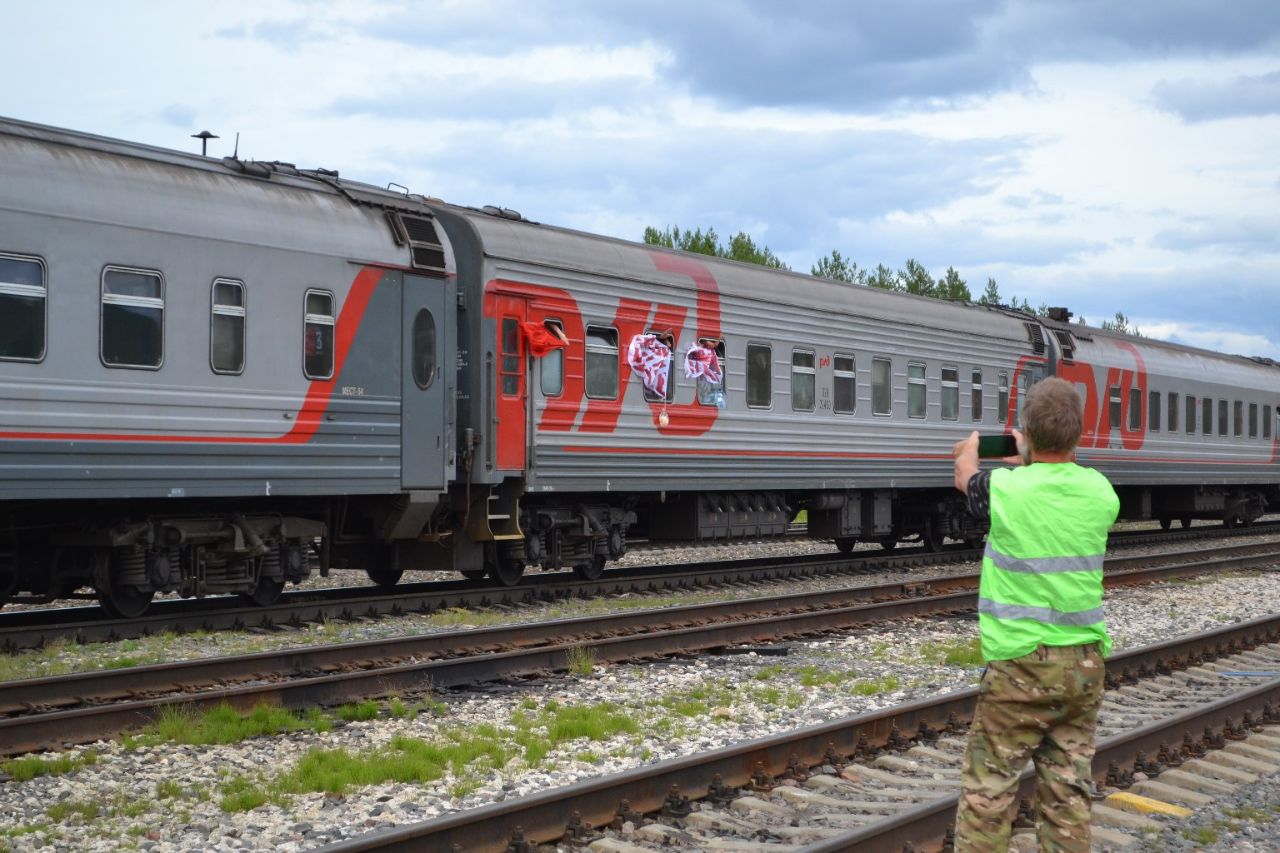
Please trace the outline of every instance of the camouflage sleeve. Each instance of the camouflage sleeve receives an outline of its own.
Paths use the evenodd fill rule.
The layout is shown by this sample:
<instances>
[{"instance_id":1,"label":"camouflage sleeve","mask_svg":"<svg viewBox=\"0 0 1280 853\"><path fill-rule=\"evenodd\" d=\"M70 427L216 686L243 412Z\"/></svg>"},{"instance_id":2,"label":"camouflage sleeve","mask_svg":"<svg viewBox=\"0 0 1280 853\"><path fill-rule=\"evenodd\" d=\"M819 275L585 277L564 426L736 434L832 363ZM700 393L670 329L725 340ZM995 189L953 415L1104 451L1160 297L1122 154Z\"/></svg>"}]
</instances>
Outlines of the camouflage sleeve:
<instances>
[{"instance_id":1,"label":"camouflage sleeve","mask_svg":"<svg viewBox=\"0 0 1280 853\"><path fill-rule=\"evenodd\" d=\"M991 470L986 470L978 472L971 476L968 483L967 497L968 509L971 515L980 520L990 520L990 484Z\"/></svg>"}]
</instances>

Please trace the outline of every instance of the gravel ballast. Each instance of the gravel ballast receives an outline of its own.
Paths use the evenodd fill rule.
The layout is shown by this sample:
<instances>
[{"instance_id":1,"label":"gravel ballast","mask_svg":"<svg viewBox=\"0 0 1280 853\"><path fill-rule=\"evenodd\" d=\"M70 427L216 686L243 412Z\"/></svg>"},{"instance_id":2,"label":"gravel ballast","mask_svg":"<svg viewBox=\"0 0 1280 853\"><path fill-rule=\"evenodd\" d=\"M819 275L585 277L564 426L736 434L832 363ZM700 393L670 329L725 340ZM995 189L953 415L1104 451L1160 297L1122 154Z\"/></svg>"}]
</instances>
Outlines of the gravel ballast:
<instances>
[{"instance_id":1,"label":"gravel ballast","mask_svg":"<svg viewBox=\"0 0 1280 853\"><path fill-rule=\"evenodd\" d=\"M592 777L963 688L977 682L980 666L942 663L946 651L964 651L977 635L972 619L921 619L786 645L787 655L736 654L640 665L596 666L590 674L561 676L526 684L403 699L416 713L394 717L385 704L376 719L342 724L323 734L310 729L222 745L128 745L115 741L67 751L72 758L94 754L93 762L69 773L0 784L0 849L116 850L125 847L161 851L309 848L385 826L403 824ZM312 749L343 749L355 755L385 748L398 736L437 744L492 725L499 740L517 731L518 723L565 708L605 703L636 727L598 740L563 741L535 763L518 754L499 769L480 763L425 784L378 784L334 794L300 792L247 811L223 811L222 800L241 781L260 786L291 770ZM1119 590L1107 594L1107 616L1118 651L1265 615L1280 598L1280 576L1269 571ZM1148 849L1263 849L1273 827L1243 817L1275 816L1276 783L1240 795L1239 814L1196 815L1221 840L1208 847L1172 830ZM356 635L342 639L371 639L390 629L386 621L348 626ZM536 607L510 614L508 621L548 617ZM75 651L119 656L119 650L106 646ZM826 580L787 585L794 592ZM192 641L207 646L217 636ZM767 584L751 592L768 595Z\"/></svg>"}]
</instances>

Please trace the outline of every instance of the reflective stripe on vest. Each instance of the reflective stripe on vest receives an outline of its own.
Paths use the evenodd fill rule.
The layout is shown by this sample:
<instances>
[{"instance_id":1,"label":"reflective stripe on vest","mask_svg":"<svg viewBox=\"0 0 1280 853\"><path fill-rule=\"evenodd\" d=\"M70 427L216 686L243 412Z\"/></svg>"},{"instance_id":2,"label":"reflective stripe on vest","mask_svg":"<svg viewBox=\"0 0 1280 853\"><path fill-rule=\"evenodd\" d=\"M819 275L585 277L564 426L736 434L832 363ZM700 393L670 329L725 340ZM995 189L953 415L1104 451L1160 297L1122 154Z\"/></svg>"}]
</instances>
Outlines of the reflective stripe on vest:
<instances>
[{"instance_id":1,"label":"reflective stripe on vest","mask_svg":"<svg viewBox=\"0 0 1280 853\"><path fill-rule=\"evenodd\" d=\"M979 618L983 655L986 660L1010 659L1030 653L1039 645L1059 646L1100 643L1105 655L1110 649L1102 607L1102 570L1108 529L1118 513L1119 503L1111 486L1100 473L1071 463L1037 463L1023 468L994 470L991 477L991 531L984 556L979 598Z\"/></svg>"}]
</instances>

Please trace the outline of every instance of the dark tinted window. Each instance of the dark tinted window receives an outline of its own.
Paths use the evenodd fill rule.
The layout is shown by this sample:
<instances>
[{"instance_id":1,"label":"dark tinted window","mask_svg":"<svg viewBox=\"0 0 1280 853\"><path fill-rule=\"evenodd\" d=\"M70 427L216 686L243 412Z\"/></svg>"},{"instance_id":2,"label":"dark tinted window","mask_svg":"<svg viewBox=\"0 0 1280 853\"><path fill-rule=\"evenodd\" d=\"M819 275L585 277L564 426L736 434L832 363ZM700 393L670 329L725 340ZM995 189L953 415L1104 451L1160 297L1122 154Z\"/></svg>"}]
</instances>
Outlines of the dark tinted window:
<instances>
[{"instance_id":1,"label":"dark tinted window","mask_svg":"<svg viewBox=\"0 0 1280 853\"><path fill-rule=\"evenodd\" d=\"M213 283L212 296L210 340L210 358L212 369L218 373L238 374L243 371L245 363L245 341L246 309L243 283L235 281L218 279Z\"/></svg>"},{"instance_id":2,"label":"dark tinted window","mask_svg":"<svg viewBox=\"0 0 1280 853\"><path fill-rule=\"evenodd\" d=\"M1255 403L1249 403L1249 438L1255 438L1258 436L1258 405Z\"/></svg>"},{"instance_id":3,"label":"dark tinted window","mask_svg":"<svg viewBox=\"0 0 1280 853\"><path fill-rule=\"evenodd\" d=\"M1196 429L1196 398L1189 394L1185 399L1185 431L1189 434L1195 433Z\"/></svg>"},{"instance_id":4,"label":"dark tinted window","mask_svg":"<svg viewBox=\"0 0 1280 853\"><path fill-rule=\"evenodd\" d=\"M605 399L616 399L618 395L619 355L617 330L611 327L588 326L586 330L585 361L585 380L587 396Z\"/></svg>"},{"instance_id":5,"label":"dark tinted window","mask_svg":"<svg viewBox=\"0 0 1280 853\"><path fill-rule=\"evenodd\" d=\"M855 356L836 354L833 359L834 363L833 377L834 389L834 412L839 413L854 413L856 406L856 371Z\"/></svg>"},{"instance_id":6,"label":"dark tinted window","mask_svg":"<svg viewBox=\"0 0 1280 853\"><path fill-rule=\"evenodd\" d=\"M1178 430L1178 413L1179 415L1178 401L1179 395L1175 392L1168 393L1168 420L1167 429L1172 432Z\"/></svg>"},{"instance_id":7,"label":"dark tinted window","mask_svg":"<svg viewBox=\"0 0 1280 853\"><path fill-rule=\"evenodd\" d=\"M0 358L7 359L37 361L44 357L45 350L47 290L43 263L37 259L0 254Z\"/></svg>"},{"instance_id":8,"label":"dark tinted window","mask_svg":"<svg viewBox=\"0 0 1280 853\"><path fill-rule=\"evenodd\" d=\"M872 362L872 410L875 415L891 415L892 411L891 378L891 360L883 358L874 358Z\"/></svg>"},{"instance_id":9,"label":"dark tinted window","mask_svg":"<svg viewBox=\"0 0 1280 853\"><path fill-rule=\"evenodd\" d=\"M1148 408L1148 419L1147 430L1152 431L1161 429L1161 394L1157 391L1153 391L1149 393Z\"/></svg>"},{"instance_id":10,"label":"dark tinted window","mask_svg":"<svg viewBox=\"0 0 1280 853\"><path fill-rule=\"evenodd\" d=\"M1223 436L1228 435L1229 429L1229 423L1228 404L1226 400L1220 400L1218 403L1218 435Z\"/></svg>"},{"instance_id":11,"label":"dark tinted window","mask_svg":"<svg viewBox=\"0 0 1280 853\"><path fill-rule=\"evenodd\" d=\"M325 291L308 291L305 298L304 347L304 374L310 379L327 379L332 377L334 368L334 336L335 328L333 295Z\"/></svg>"},{"instance_id":12,"label":"dark tinted window","mask_svg":"<svg viewBox=\"0 0 1280 853\"><path fill-rule=\"evenodd\" d=\"M941 388L940 399L941 417L945 420L958 420L959 398L958 367L943 367L941 371Z\"/></svg>"},{"instance_id":13,"label":"dark tinted window","mask_svg":"<svg viewBox=\"0 0 1280 853\"><path fill-rule=\"evenodd\" d=\"M1201 402L1201 420L1202 432L1206 435L1211 435L1213 430L1212 426L1213 422L1213 401L1209 398L1203 398Z\"/></svg>"},{"instance_id":14,"label":"dark tinted window","mask_svg":"<svg viewBox=\"0 0 1280 853\"><path fill-rule=\"evenodd\" d=\"M981 370L974 369L972 373L971 384L971 401L972 421L982 421L982 374Z\"/></svg>"},{"instance_id":15,"label":"dark tinted window","mask_svg":"<svg viewBox=\"0 0 1280 853\"><path fill-rule=\"evenodd\" d=\"M434 381L436 370L436 327L434 318L430 311L424 308L419 310L414 320L412 343L412 374L416 385L421 389L427 389Z\"/></svg>"},{"instance_id":16,"label":"dark tinted window","mask_svg":"<svg viewBox=\"0 0 1280 853\"><path fill-rule=\"evenodd\" d=\"M1109 387L1109 408L1108 412L1109 420L1109 426L1112 430L1122 427L1122 403L1121 388L1118 384Z\"/></svg>"},{"instance_id":17,"label":"dark tinted window","mask_svg":"<svg viewBox=\"0 0 1280 853\"><path fill-rule=\"evenodd\" d=\"M1233 406L1233 434L1238 437L1242 435L1243 421L1243 405L1242 401L1234 401Z\"/></svg>"},{"instance_id":18,"label":"dark tinted window","mask_svg":"<svg viewBox=\"0 0 1280 853\"><path fill-rule=\"evenodd\" d=\"M771 405L771 347L759 344L748 344L746 353L747 365L747 406L767 408Z\"/></svg>"},{"instance_id":19,"label":"dark tinted window","mask_svg":"<svg viewBox=\"0 0 1280 853\"><path fill-rule=\"evenodd\" d=\"M1005 371L998 374L998 399L997 403L998 409L997 413L999 422L1004 424L1007 420L1009 403L1009 384L1008 375Z\"/></svg>"},{"instance_id":20,"label":"dark tinted window","mask_svg":"<svg viewBox=\"0 0 1280 853\"><path fill-rule=\"evenodd\" d=\"M102 285L101 356L103 363L109 366L149 368L159 368L163 357L163 326L164 304L163 282L159 273L145 271L109 268L104 271Z\"/></svg>"}]
</instances>

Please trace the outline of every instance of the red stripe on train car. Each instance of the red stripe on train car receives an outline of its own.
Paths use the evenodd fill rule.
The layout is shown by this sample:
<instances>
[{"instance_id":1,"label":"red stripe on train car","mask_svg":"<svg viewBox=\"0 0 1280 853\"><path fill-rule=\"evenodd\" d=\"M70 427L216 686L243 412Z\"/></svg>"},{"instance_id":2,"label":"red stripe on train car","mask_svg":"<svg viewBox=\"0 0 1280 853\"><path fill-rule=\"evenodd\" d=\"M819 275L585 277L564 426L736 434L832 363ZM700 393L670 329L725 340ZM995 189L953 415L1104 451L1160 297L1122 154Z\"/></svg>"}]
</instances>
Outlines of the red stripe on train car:
<instances>
[{"instance_id":1,"label":"red stripe on train car","mask_svg":"<svg viewBox=\"0 0 1280 853\"><path fill-rule=\"evenodd\" d=\"M277 436L238 436L120 433L57 432L0 432L0 440L34 440L178 443L255 444L304 444L314 436L332 399L333 391L373 293L384 271L374 267L365 267L357 274L338 318L335 331L335 359L333 377L327 380L312 380L293 426L288 432Z\"/></svg>"},{"instance_id":2,"label":"red stripe on train car","mask_svg":"<svg viewBox=\"0 0 1280 853\"><path fill-rule=\"evenodd\" d=\"M635 447L566 445L560 448L561 452L576 453L679 455L725 456L794 458L851 459L860 459L952 461L954 457L951 453L939 454L880 453L855 452L746 450L742 449L682 447Z\"/></svg>"}]
</instances>

